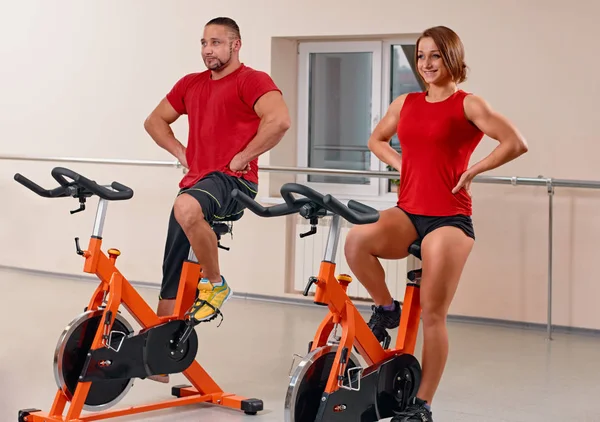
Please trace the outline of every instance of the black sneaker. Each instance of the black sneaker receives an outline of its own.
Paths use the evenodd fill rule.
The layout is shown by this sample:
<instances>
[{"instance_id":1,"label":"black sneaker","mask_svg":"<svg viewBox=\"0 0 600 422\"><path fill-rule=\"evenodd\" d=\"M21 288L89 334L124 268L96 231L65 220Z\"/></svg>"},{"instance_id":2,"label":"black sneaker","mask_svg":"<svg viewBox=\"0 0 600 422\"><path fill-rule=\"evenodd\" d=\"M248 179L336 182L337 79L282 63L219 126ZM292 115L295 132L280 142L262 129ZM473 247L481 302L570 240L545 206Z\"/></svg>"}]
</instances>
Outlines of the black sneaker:
<instances>
[{"instance_id":1,"label":"black sneaker","mask_svg":"<svg viewBox=\"0 0 600 422\"><path fill-rule=\"evenodd\" d=\"M425 407L426 401L420 399L416 397L410 401L406 409L402 412L392 418L391 422L433 422L432 412Z\"/></svg>"},{"instance_id":2,"label":"black sneaker","mask_svg":"<svg viewBox=\"0 0 600 422\"><path fill-rule=\"evenodd\" d=\"M386 310L381 306L372 305L373 314L367 324L379 342L383 342L388 336L386 329L393 329L399 327L401 312L401 307L399 301L394 301L395 306L395 310L391 311Z\"/></svg>"}]
</instances>

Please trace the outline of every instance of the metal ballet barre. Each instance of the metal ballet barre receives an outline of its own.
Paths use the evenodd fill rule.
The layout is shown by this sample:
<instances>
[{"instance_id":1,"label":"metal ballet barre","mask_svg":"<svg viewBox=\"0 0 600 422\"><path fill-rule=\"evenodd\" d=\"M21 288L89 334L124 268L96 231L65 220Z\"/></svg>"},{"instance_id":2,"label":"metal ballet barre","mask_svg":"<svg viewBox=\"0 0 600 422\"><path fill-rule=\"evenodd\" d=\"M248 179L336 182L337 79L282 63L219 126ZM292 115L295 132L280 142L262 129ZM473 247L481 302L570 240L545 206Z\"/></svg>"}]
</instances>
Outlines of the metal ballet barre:
<instances>
[{"instance_id":1,"label":"metal ballet barre","mask_svg":"<svg viewBox=\"0 0 600 422\"><path fill-rule=\"evenodd\" d=\"M522 185L546 187L548 198L548 280L547 329L547 339L552 341L552 303L553 281L553 203L554 191L556 187L595 189L600 189L600 181L556 179L540 176L535 178L529 177L483 176L478 176L473 179L474 183ZM183 168L180 162L176 161L113 159L80 158L70 157L50 157L19 155L0 155L0 160L36 161L118 165ZM279 166L263 166L258 167L260 172L320 175L353 176L392 179L398 179L400 176L398 172L386 171L370 171L315 168L306 168Z\"/></svg>"}]
</instances>

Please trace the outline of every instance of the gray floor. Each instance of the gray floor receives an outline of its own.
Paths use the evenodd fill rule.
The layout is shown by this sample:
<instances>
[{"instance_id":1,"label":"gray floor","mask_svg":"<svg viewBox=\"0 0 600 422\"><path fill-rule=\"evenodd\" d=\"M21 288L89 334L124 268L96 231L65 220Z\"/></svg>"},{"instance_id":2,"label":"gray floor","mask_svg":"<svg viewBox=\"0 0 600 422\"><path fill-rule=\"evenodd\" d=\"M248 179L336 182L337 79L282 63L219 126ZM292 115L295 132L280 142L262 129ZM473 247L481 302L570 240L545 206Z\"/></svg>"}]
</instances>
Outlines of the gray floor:
<instances>
[{"instance_id":1,"label":"gray floor","mask_svg":"<svg viewBox=\"0 0 600 422\"><path fill-rule=\"evenodd\" d=\"M600 337L556 333L552 342L546 342L544 332L459 323L450 323L451 352L446 372L433 407L436 422L453 421L485 422L550 421L600 421L600 382ZM213 323L198 327L200 348L197 359L226 391L265 400L265 411L256 416L246 416L235 411L207 406L199 406L161 411L117 419L124 421L179 421L198 420L232 422L241 421L282 422L284 397L289 381L288 374L294 353L303 354L323 314L323 308L287 305L233 298L226 306L225 319L220 329ZM57 338L67 323L82 310L95 286L91 283L4 270L0 270L0 287L4 293L1 310L0 337L3 341L0 350L0 421L15 421L18 409L33 407L49 410L56 388L52 368L52 360ZM170 387L149 381L138 381L118 407L170 399ZM143 295L154 308L157 290L141 289ZM174 376L171 384L186 383L182 376Z\"/></svg>"}]
</instances>

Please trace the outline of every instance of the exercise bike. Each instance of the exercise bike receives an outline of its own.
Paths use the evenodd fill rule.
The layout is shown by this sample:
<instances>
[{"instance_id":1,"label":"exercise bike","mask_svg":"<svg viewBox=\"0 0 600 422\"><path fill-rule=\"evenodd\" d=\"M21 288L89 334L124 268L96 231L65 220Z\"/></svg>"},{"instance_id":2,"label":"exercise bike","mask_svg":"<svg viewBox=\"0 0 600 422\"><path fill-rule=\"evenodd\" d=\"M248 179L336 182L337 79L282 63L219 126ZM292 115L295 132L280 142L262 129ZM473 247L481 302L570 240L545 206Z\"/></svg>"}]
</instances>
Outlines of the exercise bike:
<instances>
[{"instance_id":1,"label":"exercise bike","mask_svg":"<svg viewBox=\"0 0 600 422\"><path fill-rule=\"evenodd\" d=\"M372 422L391 417L404 410L419 388L421 377L421 367L414 354L421 313L419 294L421 276L420 259L420 242L413 243L408 250L410 258L406 289L398 334L394 347L390 348L391 338L389 334L382 344L378 341L347 294L347 288L352 280L348 275L335 276L335 258L339 241L341 217L354 224L368 224L378 221L379 211L351 199L347 206L331 195L323 195L308 186L288 182L282 186L281 193L284 203L268 207L263 207L239 190L233 191L233 197L257 215L264 217L274 217L298 213L311 223L310 231L299 236L303 237L316 233L319 220L327 216L332 218L324 255L318 276L309 279L303 294L308 297L311 287L315 285L314 303L329 309L308 346L308 352L291 374L284 407L285 422ZM364 368L354 351L366 361ZM341 326L341 336L335 335ZM293 193L304 196L296 199Z\"/></svg>"},{"instance_id":2,"label":"exercise bike","mask_svg":"<svg viewBox=\"0 0 600 422\"><path fill-rule=\"evenodd\" d=\"M133 198L133 189L114 181L108 188L69 169L57 167L50 172L60 186L51 190L45 189L18 173L13 177L16 181L44 198L72 197L79 199L79 208L70 213L85 211L86 200L95 195L99 198L92 234L87 250L80 249L79 238L75 239L76 252L85 259L83 271L97 276L101 280L83 313L71 321L59 338L54 355L54 374L58 389L49 413L36 409L19 410L18 422L79 422L105 419L136 414L144 412L200 403L208 403L238 410L251 415L263 410L263 403L260 399L247 398L224 392L196 360L198 341L194 321L188 317L188 312L197 296L197 285L202 270L190 247L189 259L183 263L174 314L160 318L116 267L116 260L121 254L118 249L107 249L108 256L101 250L103 229L109 201L121 201ZM116 410L107 410L115 405L127 394L136 378L144 379L152 375L183 373L192 385L173 386L171 392L175 399ZM212 224L219 243L222 235L231 232L233 221L241 218L239 214L232 219ZM122 304L142 328L137 334L118 309ZM63 416L67 403L70 403L67 414ZM82 416L84 410L91 413Z\"/></svg>"}]
</instances>

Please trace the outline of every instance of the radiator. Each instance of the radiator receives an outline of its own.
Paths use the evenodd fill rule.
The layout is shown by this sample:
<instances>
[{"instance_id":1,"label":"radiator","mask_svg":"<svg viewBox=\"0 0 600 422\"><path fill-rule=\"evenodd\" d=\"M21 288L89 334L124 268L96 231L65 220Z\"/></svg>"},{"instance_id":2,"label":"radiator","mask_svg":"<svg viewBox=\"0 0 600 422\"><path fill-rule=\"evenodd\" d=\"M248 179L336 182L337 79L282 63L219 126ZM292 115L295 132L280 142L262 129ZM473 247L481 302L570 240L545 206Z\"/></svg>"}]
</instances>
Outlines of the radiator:
<instances>
[{"instance_id":1,"label":"radiator","mask_svg":"<svg viewBox=\"0 0 600 422\"><path fill-rule=\"evenodd\" d=\"M316 234L302 238L298 235L310 231L310 221L298 216L296 220L294 238L295 257L294 262L294 289L297 293L303 291L310 277L318 275L320 263L323 259L329 232L331 217L320 218ZM350 270L344 256L344 245L347 234L353 225L342 219L339 242L336 254L336 276L343 273L351 275L353 279L352 283L348 286L348 295L353 298L360 299L370 299L369 295ZM386 275L386 283L394 299L403 301L406 284L407 259L393 260L380 259Z\"/></svg>"}]
</instances>

